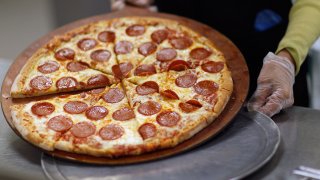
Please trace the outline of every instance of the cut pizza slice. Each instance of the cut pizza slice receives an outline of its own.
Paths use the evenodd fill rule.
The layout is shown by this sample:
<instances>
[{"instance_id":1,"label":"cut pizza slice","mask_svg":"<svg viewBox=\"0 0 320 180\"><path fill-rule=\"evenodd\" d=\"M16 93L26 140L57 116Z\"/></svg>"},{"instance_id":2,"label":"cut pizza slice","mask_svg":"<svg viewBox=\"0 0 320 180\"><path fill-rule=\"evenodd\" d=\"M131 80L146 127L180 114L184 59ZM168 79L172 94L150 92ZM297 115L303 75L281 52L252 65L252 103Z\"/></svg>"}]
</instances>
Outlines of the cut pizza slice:
<instances>
[{"instance_id":1,"label":"cut pizza slice","mask_svg":"<svg viewBox=\"0 0 320 180\"><path fill-rule=\"evenodd\" d=\"M74 118L74 124L70 130L63 134L59 140L55 144L55 148L58 149L70 152L93 155L94 156L98 156L115 157L120 156L140 154L141 150L139 147L143 142L141 137L138 133L138 124L135 118L135 114L129 105L125 93L120 84L107 87L102 94L100 100L91 106L83 113L76 118Z\"/></svg>"},{"instance_id":2,"label":"cut pizza slice","mask_svg":"<svg viewBox=\"0 0 320 180\"><path fill-rule=\"evenodd\" d=\"M37 96L56 93L62 92L66 92L78 90L82 90L103 87L119 82L115 77L90 68L85 64L78 62L70 60L66 60L60 61L54 58L54 53L50 51L44 49L40 49L36 54L31 57L22 69L14 81L11 90L11 96L15 98L27 97L32 96Z\"/></svg>"},{"instance_id":3,"label":"cut pizza slice","mask_svg":"<svg viewBox=\"0 0 320 180\"><path fill-rule=\"evenodd\" d=\"M156 72L162 72L171 70L178 71L182 71L188 69L193 69L197 67L207 61L224 59L222 53L215 49L213 45L206 40L205 38L201 41L195 37L192 36L187 33L173 33L170 38L165 39L162 43L158 45L158 49L157 52L143 59L143 61L139 64L145 64L154 65Z\"/></svg>"},{"instance_id":4,"label":"cut pizza slice","mask_svg":"<svg viewBox=\"0 0 320 180\"><path fill-rule=\"evenodd\" d=\"M116 33L116 40L115 44L114 51L117 56L118 63L122 63L129 62L136 66L144 57L143 55L139 53L138 48L139 44L144 41L147 41L148 37L144 35L147 29L148 29L147 24L139 22L138 19L126 18L122 19L116 19L112 21L112 28L114 28Z\"/></svg>"},{"instance_id":5,"label":"cut pizza slice","mask_svg":"<svg viewBox=\"0 0 320 180\"><path fill-rule=\"evenodd\" d=\"M153 74L157 73L156 72L154 67L147 63L141 64L141 61L148 57L152 57L157 53L158 47L164 40L168 38L170 30L166 27L179 28L178 23L174 23L170 21L156 18L143 18L145 19L131 17L129 18L115 19L112 24L116 31L116 44L114 50L117 55L117 59L119 64L123 66L119 68L123 73L125 77L138 76L143 76ZM125 63L131 63L128 65Z\"/></svg>"},{"instance_id":6,"label":"cut pizza slice","mask_svg":"<svg viewBox=\"0 0 320 180\"><path fill-rule=\"evenodd\" d=\"M129 82L139 86L136 89L136 93L140 94L152 92L156 92L165 97L164 101L171 99L176 99L182 101L183 106L191 105L204 107L207 110L219 114L226 104L231 95L233 89L231 77L227 67L223 61L208 61L193 69L189 69L182 71L177 71L171 70L167 72L158 73L153 75L141 77L135 76L129 78L123 81L123 83ZM127 92L133 92L130 87ZM132 106L136 102L130 102ZM200 103L192 103L196 101ZM132 101L131 98L128 99ZM126 88L126 84L124 84Z\"/></svg>"},{"instance_id":7,"label":"cut pizza slice","mask_svg":"<svg viewBox=\"0 0 320 180\"><path fill-rule=\"evenodd\" d=\"M114 43L116 38L115 31L110 29L110 23L106 21L102 21L97 23L82 27L72 31L62 36L55 39L52 44L50 50L54 51L55 55L55 59L62 61L70 58L77 61L87 64L90 68L98 70L111 75L113 74L112 70L112 66L117 64L116 56L114 52Z\"/></svg>"},{"instance_id":8,"label":"cut pizza slice","mask_svg":"<svg viewBox=\"0 0 320 180\"><path fill-rule=\"evenodd\" d=\"M68 94L61 95L56 97L44 98L26 103L18 103L11 106L11 116L13 121L14 127L18 130L22 137L36 146L40 147L46 150L52 151L57 140L74 125L74 120L81 116L78 115L86 111L91 105L96 103L104 90L104 89L97 89L72 95Z\"/></svg>"},{"instance_id":9,"label":"cut pizza slice","mask_svg":"<svg viewBox=\"0 0 320 180\"><path fill-rule=\"evenodd\" d=\"M211 111L207 111L197 100L191 100L185 103L179 99L178 94L170 90L163 88L161 82L155 82L152 78L139 81L137 85L126 80L123 81L123 84L126 89L127 95L131 105L133 107L139 126L138 132L143 139L146 151L151 151L157 149L172 147L196 134L214 120L217 116L217 114Z\"/></svg>"},{"instance_id":10,"label":"cut pizza slice","mask_svg":"<svg viewBox=\"0 0 320 180\"><path fill-rule=\"evenodd\" d=\"M190 69L185 71L176 72L178 71L171 71L167 72L167 76L166 83L162 84L164 89L169 89L179 95L179 99L186 103L193 100L197 100L207 111L211 111L216 113L219 115L224 108L230 97L233 90L233 83L231 77L230 72L227 67L223 61L209 61L199 66L194 69Z\"/></svg>"}]
</instances>

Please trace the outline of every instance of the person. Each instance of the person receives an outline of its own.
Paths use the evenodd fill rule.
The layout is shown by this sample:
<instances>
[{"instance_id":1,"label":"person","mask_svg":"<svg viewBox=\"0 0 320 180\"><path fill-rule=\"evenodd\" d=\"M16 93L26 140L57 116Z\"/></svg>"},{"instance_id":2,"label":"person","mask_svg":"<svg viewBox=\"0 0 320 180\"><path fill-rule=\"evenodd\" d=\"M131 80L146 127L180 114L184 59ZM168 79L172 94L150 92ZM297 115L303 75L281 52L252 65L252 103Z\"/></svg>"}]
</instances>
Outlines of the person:
<instances>
[{"instance_id":1,"label":"person","mask_svg":"<svg viewBox=\"0 0 320 180\"><path fill-rule=\"evenodd\" d=\"M153 10L157 9L161 12L171 13L191 18L204 23L216 29L229 38L235 43L243 54L248 64L250 75L250 85L249 95L253 94L247 104L247 109L250 111L256 110L270 117L293 105L295 100L295 105L308 106L308 93L306 81L306 65L302 65L307 55L309 49L320 34L320 2L319 0L298 0L292 5L291 0L262 0L258 1L254 0L203 0L199 1L195 0L131 0L112 0L112 10L118 10L123 8L128 4ZM275 53L269 52L276 50ZM295 77L301 71L299 76Z\"/></svg>"}]
</instances>

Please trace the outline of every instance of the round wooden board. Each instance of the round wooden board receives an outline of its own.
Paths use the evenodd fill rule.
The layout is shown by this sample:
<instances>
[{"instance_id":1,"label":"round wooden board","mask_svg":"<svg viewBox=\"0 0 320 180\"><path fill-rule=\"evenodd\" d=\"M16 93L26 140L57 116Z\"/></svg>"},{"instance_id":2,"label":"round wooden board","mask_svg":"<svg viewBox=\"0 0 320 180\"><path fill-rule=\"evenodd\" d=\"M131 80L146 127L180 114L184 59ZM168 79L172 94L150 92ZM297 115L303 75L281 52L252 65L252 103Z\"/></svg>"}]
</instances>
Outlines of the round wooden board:
<instances>
[{"instance_id":1,"label":"round wooden board","mask_svg":"<svg viewBox=\"0 0 320 180\"><path fill-rule=\"evenodd\" d=\"M66 152L58 150L50 151L44 151L53 156L70 160L87 163L97 164L116 165L137 163L164 158L173 155L189 150L210 139L228 125L239 111L247 96L249 85L249 75L247 66L244 58L238 48L227 38L215 30L208 26L190 19L168 14L151 12L137 8L127 8L123 10L103 15L96 16L77 21L59 28L36 41L32 44L19 55L9 69L3 82L1 100L3 113L8 123L18 136L22 137L13 125L10 110L10 106L15 103L19 103L30 100L28 98L21 100L13 100L10 96L10 91L12 83L19 72L28 59L36 50L44 45L56 35L63 34L68 31L82 25L96 21L128 16L144 16L164 18L175 20L201 34L214 42L218 49L223 52L227 61L227 64L232 73L232 77L234 82L234 89L230 100L221 115L211 124L193 137L173 148L165 149L137 156L129 156L113 159L102 157L96 157ZM39 98L32 98L33 100Z\"/></svg>"}]
</instances>

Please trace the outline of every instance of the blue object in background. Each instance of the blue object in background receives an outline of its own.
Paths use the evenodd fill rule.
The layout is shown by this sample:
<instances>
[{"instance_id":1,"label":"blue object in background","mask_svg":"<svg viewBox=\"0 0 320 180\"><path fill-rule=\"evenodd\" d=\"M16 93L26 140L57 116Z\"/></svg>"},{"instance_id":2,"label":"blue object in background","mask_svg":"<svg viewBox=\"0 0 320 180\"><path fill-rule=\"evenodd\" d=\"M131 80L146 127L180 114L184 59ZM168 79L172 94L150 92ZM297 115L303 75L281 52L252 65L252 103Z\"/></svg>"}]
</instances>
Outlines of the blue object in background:
<instances>
[{"instance_id":1,"label":"blue object in background","mask_svg":"<svg viewBox=\"0 0 320 180\"><path fill-rule=\"evenodd\" d=\"M265 9L259 12L258 13L256 17L254 27L256 31L261 32L265 31L272 28L273 27L281 23L282 19L280 15L279 15L275 12L269 9Z\"/></svg>"}]
</instances>

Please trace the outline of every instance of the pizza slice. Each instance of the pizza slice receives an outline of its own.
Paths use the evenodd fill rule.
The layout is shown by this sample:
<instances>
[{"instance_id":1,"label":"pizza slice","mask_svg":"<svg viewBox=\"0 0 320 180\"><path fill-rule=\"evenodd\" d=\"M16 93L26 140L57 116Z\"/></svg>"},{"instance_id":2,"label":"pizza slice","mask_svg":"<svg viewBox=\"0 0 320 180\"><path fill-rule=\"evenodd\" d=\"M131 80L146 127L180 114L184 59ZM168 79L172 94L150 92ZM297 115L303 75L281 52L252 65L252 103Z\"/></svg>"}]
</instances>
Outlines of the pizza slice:
<instances>
[{"instance_id":1,"label":"pizza slice","mask_svg":"<svg viewBox=\"0 0 320 180\"><path fill-rule=\"evenodd\" d=\"M11 96L15 98L27 97L32 96L37 96L56 93L61 92L66 92L78 90L82 90L103 87L113 84L118 82L118 79L114 78L114 76L106 74L96 70L89 68L87 64L82 63L71 60L65 60L61 61L54 58L55 54L52 52L44 49L40 49L36 54L31 57L22 69L14 81L11 90Z\"/></svg>"},{"instance_id":2,"label":"pizza slice","mask_svg":"<svg viewBox=\"0 0 320 180\"><path fill-rule=\"evenodd\" d=\"M203 62L212 60L223 59L222 53L215 49L213 45L206 42L205 39L200 40L194 37L188 33L171 33L171 35L160 44L159 43L157 52L143 59L142 64L146 64L153 65L157 72L162 72L171 70L178 71L182 71L188 69L193 69L197 67L203 63Z\"/></svg>"},{"instance_id":3,"label":"pizza slice","mask_svg":"<svg viewBox=\"0 0 320 180\"><path fill-rule=\"evenodd\" d=\"M116 56L114 52L114 45L116 37L115 31L110 29L110 22L103 21L93 24L87 25L72 31L60 37L58 37L51 43L50 50L54 51L55 55L55 59L62 61L69 59L71 59L87 64L90 68L98 70L111 75L113 74L112 70L112 66L117 64Z\"/></svg>"},{"instance_id":4,"label":"pizza slice","mask_svg":"<svg viewBox=\"0 0 320 180\"><path fill-rule=\"evenodd\" d=\"M138 76L143 76L157 73L156 72L155 69L150 63L141 63L145 58L152 57L156 54L159 48L158 47L169 35L167 26L171 26L173 28L178 27L178 24L170 21L165 21L161 19L151 18L143 18L145 19L131 17L127 18L117 19L112 22L113 26L116 30L116 42L114 51L117 55L117 59L120 67L118 67L125 77Z\"/></svg>"},{"instance_id":5,"label":"pizza slice","mask_svg":"<svg viewBox=\"0 0 320 180\"><path fill-rule=\"evenodd\" d=\"M107 87L102 94L99 101L89 107L84 113L80 114L75 118L73 119L74 124L72 128L61 136L61 137L54 145L56 149L58 149L70 152L85 154L89 154L95 156L99 156L114 157L128 155L141 154L141 149L142 139L137 130L138 126L134 113L129 104L125 94L120 84Z\"/></svg>"},{"instance_id":6,"label":"pizza slice","mask_svg":"<svg viewBox=\"0 0 320 180\"><path fill-rule=\"evenodd\" d=\"M133 107L139 126L138 132L143 139L145 148L148 152L157 149L172 147L189 138L201 130L214 120L217 116L216 112L206 110L197 100L192 100L185 102L180 99L178 94L171 90L164 88L164 87L161 81L152 81L156 78L151 78L140 81L136 84L130 82L126 80L123 81L123 84L126 89L127 95L131 105Z\"/></svg>"},{"instance_id":7,"label":"pizza slice","mask_svg":"<svg viewBox=\"0 0 320 180\"><path fill-rule=\"evenodd\" d=\"M17 103L11 106L11 114L14 126L18 130L22 137L36 146L40 147L46 150L52 151L57 140L66 132L72 127L74 123L73 119L77 119L81 113L85 112L91 105L96 103L104 90L104 89L97 89L72 95L68 94L61 95L56 97L46 98L25 103Z\"/></svg>"},{"instance_id":8,"label":"pizza slice","mask_svg":"<svg viewBox=\"0 0 320 180\"><path fill-rule=\"evenodd\" d=\"M211 111L217 114L221 113L228 101L230 97L233 90L233 83L229 72L224 62L222 61L209 61L199 66L194 69L190 69L185 71L178 72L176 71L171 71L167 72L167 82L162 86L166 89L169 89L174 92L178 92L179 96L179 99L185 102L196 100L201 103L199 105L203 106L207 111Z\"/></svg>"}]
</instances>

